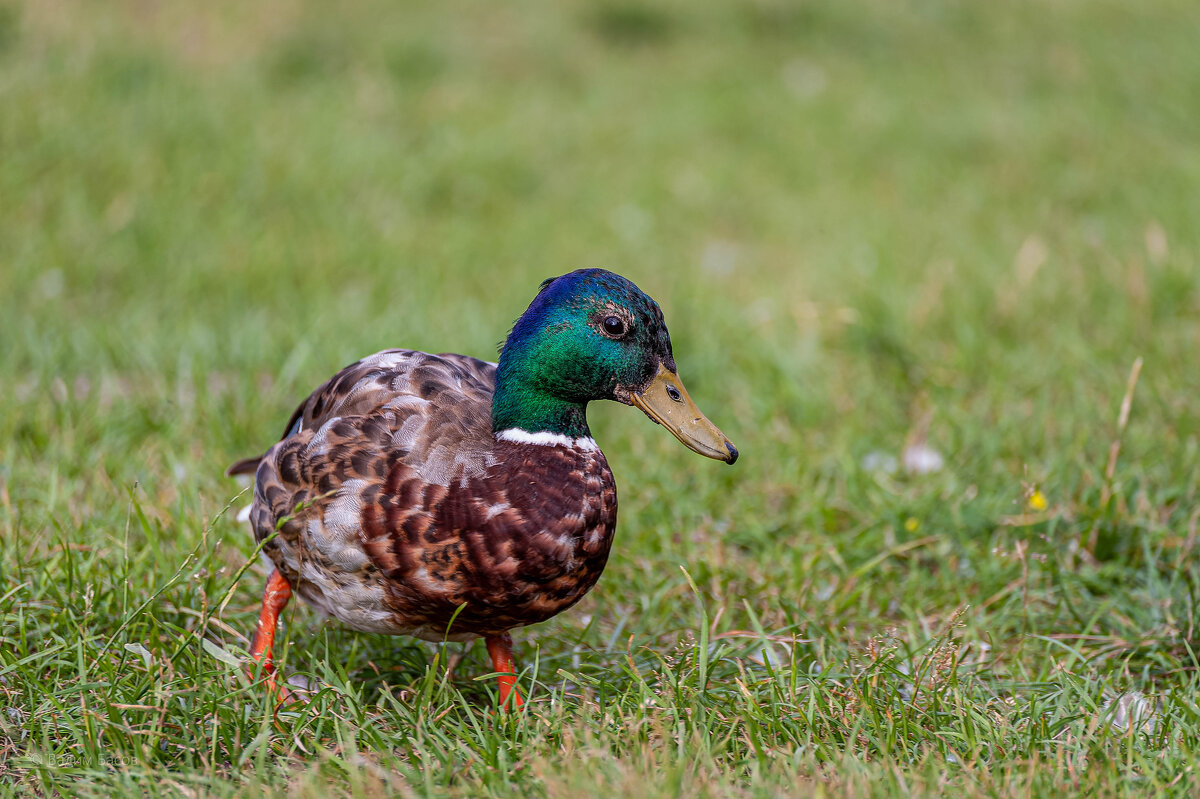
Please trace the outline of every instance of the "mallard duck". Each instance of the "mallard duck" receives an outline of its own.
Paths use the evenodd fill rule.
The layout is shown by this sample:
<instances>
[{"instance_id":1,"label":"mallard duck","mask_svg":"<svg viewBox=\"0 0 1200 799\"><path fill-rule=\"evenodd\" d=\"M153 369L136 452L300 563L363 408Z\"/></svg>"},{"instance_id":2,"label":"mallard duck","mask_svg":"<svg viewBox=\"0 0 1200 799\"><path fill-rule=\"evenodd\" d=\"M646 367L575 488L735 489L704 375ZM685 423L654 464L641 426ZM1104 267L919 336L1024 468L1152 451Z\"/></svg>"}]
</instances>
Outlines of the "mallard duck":
<instances>
[{"instance_id":1,"label":"mallard duck","mask_svg":"<svg viewBox=\"0 0 1200 799\"><path fill-rule=\"evenodd\" d=\"M358 631L408 635L431 641L466 641L483 636L498 679L500 707L518 705L510 630L546 620L574 605L594 586L606 563L616 528L617 499L613 476L587 425L586 408L591 400L611 400L638 407L696 453L732 464L739 455L732 443L694 404L679 378L660 306L627 279L602 269L584 269L544 281L529 307L515 323L496 364L463 355L392 349L373 354L343 369L315 391L292 414L282 439L261 456L234 463L229 475L255 473L254 497L248 515L255 537L274 568L268 578L251 652L274 687L272 649L278 616L293 593L313 607Z\"/></svg>"}]
</instances>

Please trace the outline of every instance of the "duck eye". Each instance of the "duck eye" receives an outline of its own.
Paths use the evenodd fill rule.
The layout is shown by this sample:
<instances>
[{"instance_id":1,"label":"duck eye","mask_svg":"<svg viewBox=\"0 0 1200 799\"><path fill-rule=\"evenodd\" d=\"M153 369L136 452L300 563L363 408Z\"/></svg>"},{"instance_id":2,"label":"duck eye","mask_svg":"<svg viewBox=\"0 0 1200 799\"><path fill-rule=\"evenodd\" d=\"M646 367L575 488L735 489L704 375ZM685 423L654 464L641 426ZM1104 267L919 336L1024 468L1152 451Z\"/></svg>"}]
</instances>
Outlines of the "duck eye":
<instances>
[{"instance_id":1,"label":"duck eye","mask_svg":"<svg viewBox=\"0 0 1200 799\"><path fill-rule=\"evenodd\" d=\"M618 337L622 335L626 332L626 327L624 322L619 316L608 316L603 321L603 327L605 332L609 335L614 337Z\"/></svg>"}]
</instances>

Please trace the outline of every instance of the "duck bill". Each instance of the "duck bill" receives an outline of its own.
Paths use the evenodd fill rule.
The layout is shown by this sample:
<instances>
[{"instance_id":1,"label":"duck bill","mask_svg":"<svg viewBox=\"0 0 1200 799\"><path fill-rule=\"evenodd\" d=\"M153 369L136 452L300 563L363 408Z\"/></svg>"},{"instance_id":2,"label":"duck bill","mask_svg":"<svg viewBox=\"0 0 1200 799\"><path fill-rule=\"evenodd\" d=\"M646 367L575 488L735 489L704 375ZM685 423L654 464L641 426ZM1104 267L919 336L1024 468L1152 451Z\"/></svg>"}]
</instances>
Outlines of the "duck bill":
<instances>
[{"instance_id":1,"label":"duck bill","mask_svg":"<svg viewBox=\"0 0 1200 799\"><path fill-rule=\"evenodd\" d=\"M731 464L736 461L739 453L730 441L699 409L690 397L676 373L660 364L657 374L643 390L629 394L632 404L639 408L652 420L668 429L679 441L696 453Z\"/></svg>"}]
</instances>

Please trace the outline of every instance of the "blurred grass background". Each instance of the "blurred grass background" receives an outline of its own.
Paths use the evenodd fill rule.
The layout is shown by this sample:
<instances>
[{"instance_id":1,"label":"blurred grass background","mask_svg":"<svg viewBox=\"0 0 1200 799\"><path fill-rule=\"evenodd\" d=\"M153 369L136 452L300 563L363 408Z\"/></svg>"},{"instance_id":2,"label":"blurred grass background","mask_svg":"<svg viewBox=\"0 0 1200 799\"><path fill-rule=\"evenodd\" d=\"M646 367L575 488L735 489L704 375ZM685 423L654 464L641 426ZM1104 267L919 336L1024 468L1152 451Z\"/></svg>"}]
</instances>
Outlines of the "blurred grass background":
<instances>
[{"instance_id":1,"label":"blurred grass background","mask_svg":"<svg viewBox=\"0 0 1200 799\"><path fill-rule=\"evenodd\" d=\"M0 788L77 792L84 776L99 790L234 792L252 785L292 791L542 794L657 788L663 795L894 792L1061 790L1186 792L1200 739L1195 629L1200 313L1200 47L1200 6L1190 2L778 0L357 4L344 9L303 2L177 4L109 2L0 4L0 626ZM487 714L483 657L472 652L450 681L416 643L351 634L295 611L288 668L339 688L273 722L264 698L198 642L244 648L261 582L246 532L220 512L240 489L220 475L231 460L266 449L299 399L344 364L389 345L490 357L543 278L590 265L626 274L662 304L690 392L744 453L734 469L702 461L624 407L594 406L591 424L617 475L623 513L615 553L600 587L576 610L519 636L522 663L540 662L541 718L502 725ZM944 467L926 475L870 467L921 443L943 455ZM1154 727L1106 723L1104 705L1120 694L1156 707ZM1129 372L1144 359L1114 474L1105 471ZM914 675L929 654L953 652L924 705L913 698ZM763 650L788 667L762 671Z\"/></svg>"}]
</instances>

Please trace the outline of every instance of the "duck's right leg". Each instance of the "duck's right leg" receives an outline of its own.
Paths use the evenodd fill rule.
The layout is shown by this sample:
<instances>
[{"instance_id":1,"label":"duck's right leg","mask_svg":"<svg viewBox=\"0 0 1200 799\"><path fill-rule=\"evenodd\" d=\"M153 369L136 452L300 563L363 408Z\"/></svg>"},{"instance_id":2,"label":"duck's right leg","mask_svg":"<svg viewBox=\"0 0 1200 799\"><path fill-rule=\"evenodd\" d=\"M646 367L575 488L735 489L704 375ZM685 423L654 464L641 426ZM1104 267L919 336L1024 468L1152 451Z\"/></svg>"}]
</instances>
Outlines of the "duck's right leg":
<instances>
[{"instance_id":1,"label":"duck's right leg","mask_svg":"<svg viewBox=\"0 0 1200 799\"><path fill-rule=\"evenodd\" d=\"M264 593L259 617L249 653L252 660L261 664L262 672L266 675L268 688L281 703L289 698L289 693L282 685L277 683L273 657L273 648L279 617L291 598L292 590L289 583L278 570L273 570L269 576Z\"/></svg>"},{"instance_id":2,"label":"duck's right leg","mask_svg":"<svg viewBox=\"0 0 1200 799\"><path fill-rule=\"evenodd\" d=\"M520 708L523 702L516 685L516 676L512 653L512 636L506 632L499 635L486 637L485 641L488 652L492 660L494 671L498 673L499 693L499 703L502 710L514 710Z\"/></svg>"}]
</instances>

